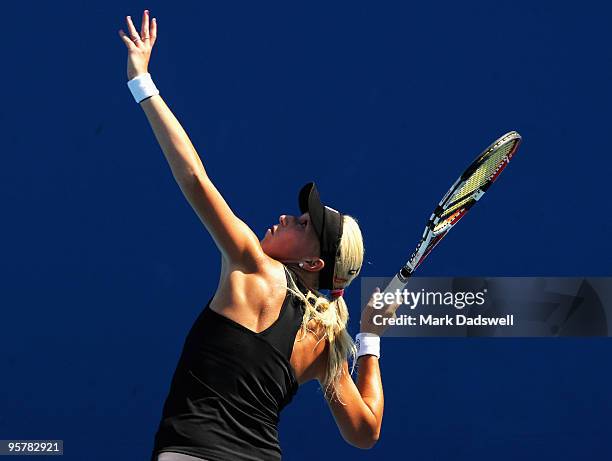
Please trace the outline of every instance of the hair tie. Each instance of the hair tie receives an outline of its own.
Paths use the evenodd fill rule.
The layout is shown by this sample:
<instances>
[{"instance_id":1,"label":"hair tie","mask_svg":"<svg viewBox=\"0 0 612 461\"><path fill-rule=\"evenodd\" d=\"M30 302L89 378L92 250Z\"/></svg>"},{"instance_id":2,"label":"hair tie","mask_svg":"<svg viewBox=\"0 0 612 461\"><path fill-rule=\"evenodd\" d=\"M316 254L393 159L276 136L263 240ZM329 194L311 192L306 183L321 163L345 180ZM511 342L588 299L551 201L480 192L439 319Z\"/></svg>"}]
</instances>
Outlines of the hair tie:
<instances>
[{"instance_id":1,"label":"hair tie","mask_svg":"<svg viewBox=\"0 0 612 461\"><path fill-rule=\"evenodd\" d=\"M334 289L330 291L330 293L332 297L332 299L335 299L341 296L343 296L344 292L344 288L339 288L341 289Z\"/></svg>"}]
</instances>

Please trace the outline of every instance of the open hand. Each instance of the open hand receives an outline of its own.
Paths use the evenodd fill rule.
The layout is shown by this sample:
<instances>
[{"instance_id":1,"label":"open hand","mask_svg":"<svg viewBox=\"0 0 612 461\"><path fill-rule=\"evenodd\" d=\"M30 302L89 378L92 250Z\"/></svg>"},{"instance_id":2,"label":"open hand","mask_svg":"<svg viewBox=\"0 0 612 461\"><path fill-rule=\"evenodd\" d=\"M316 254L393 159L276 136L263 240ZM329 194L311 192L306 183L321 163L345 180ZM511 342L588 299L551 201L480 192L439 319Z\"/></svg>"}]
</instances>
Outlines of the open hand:
<instances>
[{"instance_id":1,"label":"open hand","mask_svg":"<svg viewBox=\"0 0 612 461\"><path fill-rule=\"evenodd\" d=\"M157 37L157 23L155 18L152 19L151 24L149 24L149 10L144 10L143 15L140 35L137 31L130 16L125 17L129 34L129 38L122 29L118 30L119 35L128 49L127 75L129 80L137 76L148 72L148 65L150 58L152 49Z\"/></svg>"}]
</instances>

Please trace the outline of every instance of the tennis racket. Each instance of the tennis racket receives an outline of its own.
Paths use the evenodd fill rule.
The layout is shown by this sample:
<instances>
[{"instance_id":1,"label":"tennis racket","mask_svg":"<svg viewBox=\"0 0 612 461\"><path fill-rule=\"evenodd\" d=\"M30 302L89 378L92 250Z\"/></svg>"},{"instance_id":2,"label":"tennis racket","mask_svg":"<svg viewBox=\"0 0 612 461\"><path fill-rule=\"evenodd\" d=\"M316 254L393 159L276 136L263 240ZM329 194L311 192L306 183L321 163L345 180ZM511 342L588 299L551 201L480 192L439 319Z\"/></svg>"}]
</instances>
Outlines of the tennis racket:
<instances>
[{"instance_id":1,"label":"tennis racket","mask_svg":"<svg viewBox=\"0 0 612 461\"><path fill-rule=\"evenodd\" d=\"M459 178L455 182L436 207L428 221L421 239L410 258L386 287L384 292L394 292L403 288L408 280L433 249L459 220L477 203L507 165L516 152L521 141L521 136L515 131L511 131L493 142L483 153L478 156Z\"/></svg>"}]
</instances>

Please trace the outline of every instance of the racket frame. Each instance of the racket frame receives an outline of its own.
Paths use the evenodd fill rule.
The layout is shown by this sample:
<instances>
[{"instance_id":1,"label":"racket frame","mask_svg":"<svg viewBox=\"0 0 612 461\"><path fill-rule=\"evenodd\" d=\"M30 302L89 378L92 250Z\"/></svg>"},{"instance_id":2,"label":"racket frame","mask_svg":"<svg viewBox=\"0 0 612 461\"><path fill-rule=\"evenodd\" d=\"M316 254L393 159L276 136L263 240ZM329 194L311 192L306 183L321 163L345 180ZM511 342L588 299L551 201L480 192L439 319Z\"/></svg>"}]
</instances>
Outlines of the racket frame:
<instances>
[{"instance_id":1,"label":"racket frame","mask_svg":"<svg viewBox=\"0 0 612 461\"><path fill-rule=\"evenodd\" d=\"M476 204L509 163L519 147L522 139L519 133L515 131L510 131L499 138L483 151L454 183L440 201L438 205L431 215L427 223L421 239L410 258L387 285L384 292L394 292L403 288L408 280L433 249L459 220ZM452 203L446 203L455 191L467 181L476 170L489 156L495 150L510 142L515 142L514 146L506 156L502 159L497 167L484 184L473 192L464 206L462 205L456 212L452 214L450 222L442 228L436 229L437 224L441 221L443 212L466 198L464 196Z\"/></svg>"}]
</instances>

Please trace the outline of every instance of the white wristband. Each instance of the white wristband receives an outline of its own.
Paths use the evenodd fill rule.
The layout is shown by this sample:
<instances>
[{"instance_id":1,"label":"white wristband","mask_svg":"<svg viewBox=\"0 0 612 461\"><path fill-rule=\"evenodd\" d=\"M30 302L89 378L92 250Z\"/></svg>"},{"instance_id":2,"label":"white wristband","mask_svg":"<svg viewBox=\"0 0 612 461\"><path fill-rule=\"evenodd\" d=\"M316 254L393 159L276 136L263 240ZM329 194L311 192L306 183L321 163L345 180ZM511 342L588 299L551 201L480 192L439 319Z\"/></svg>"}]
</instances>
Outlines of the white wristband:
<instances>
[{"instance_id":1,"label":"white wristband","mask_svg":"<svg viewBox=\"0 0 612 461\"><path fill-rule=\"evenodd\" d=\"M146 73L137 76L127 82L127 84L136 102L139 103L143 100L154 95L158 95L159 93L158 89L152 81L150 73Z\"/></svg>"},{"instance_id":2,"label":"white wristband","mask_svg":"<svg viewBox=\"0 0 612 461\"><path fill-rule=\"evenodd\" d=\"M380 336L373 333L358 333L356 336L357 358L363 355L373 355L380 358Z\"/></svg>"}]
</instances>

